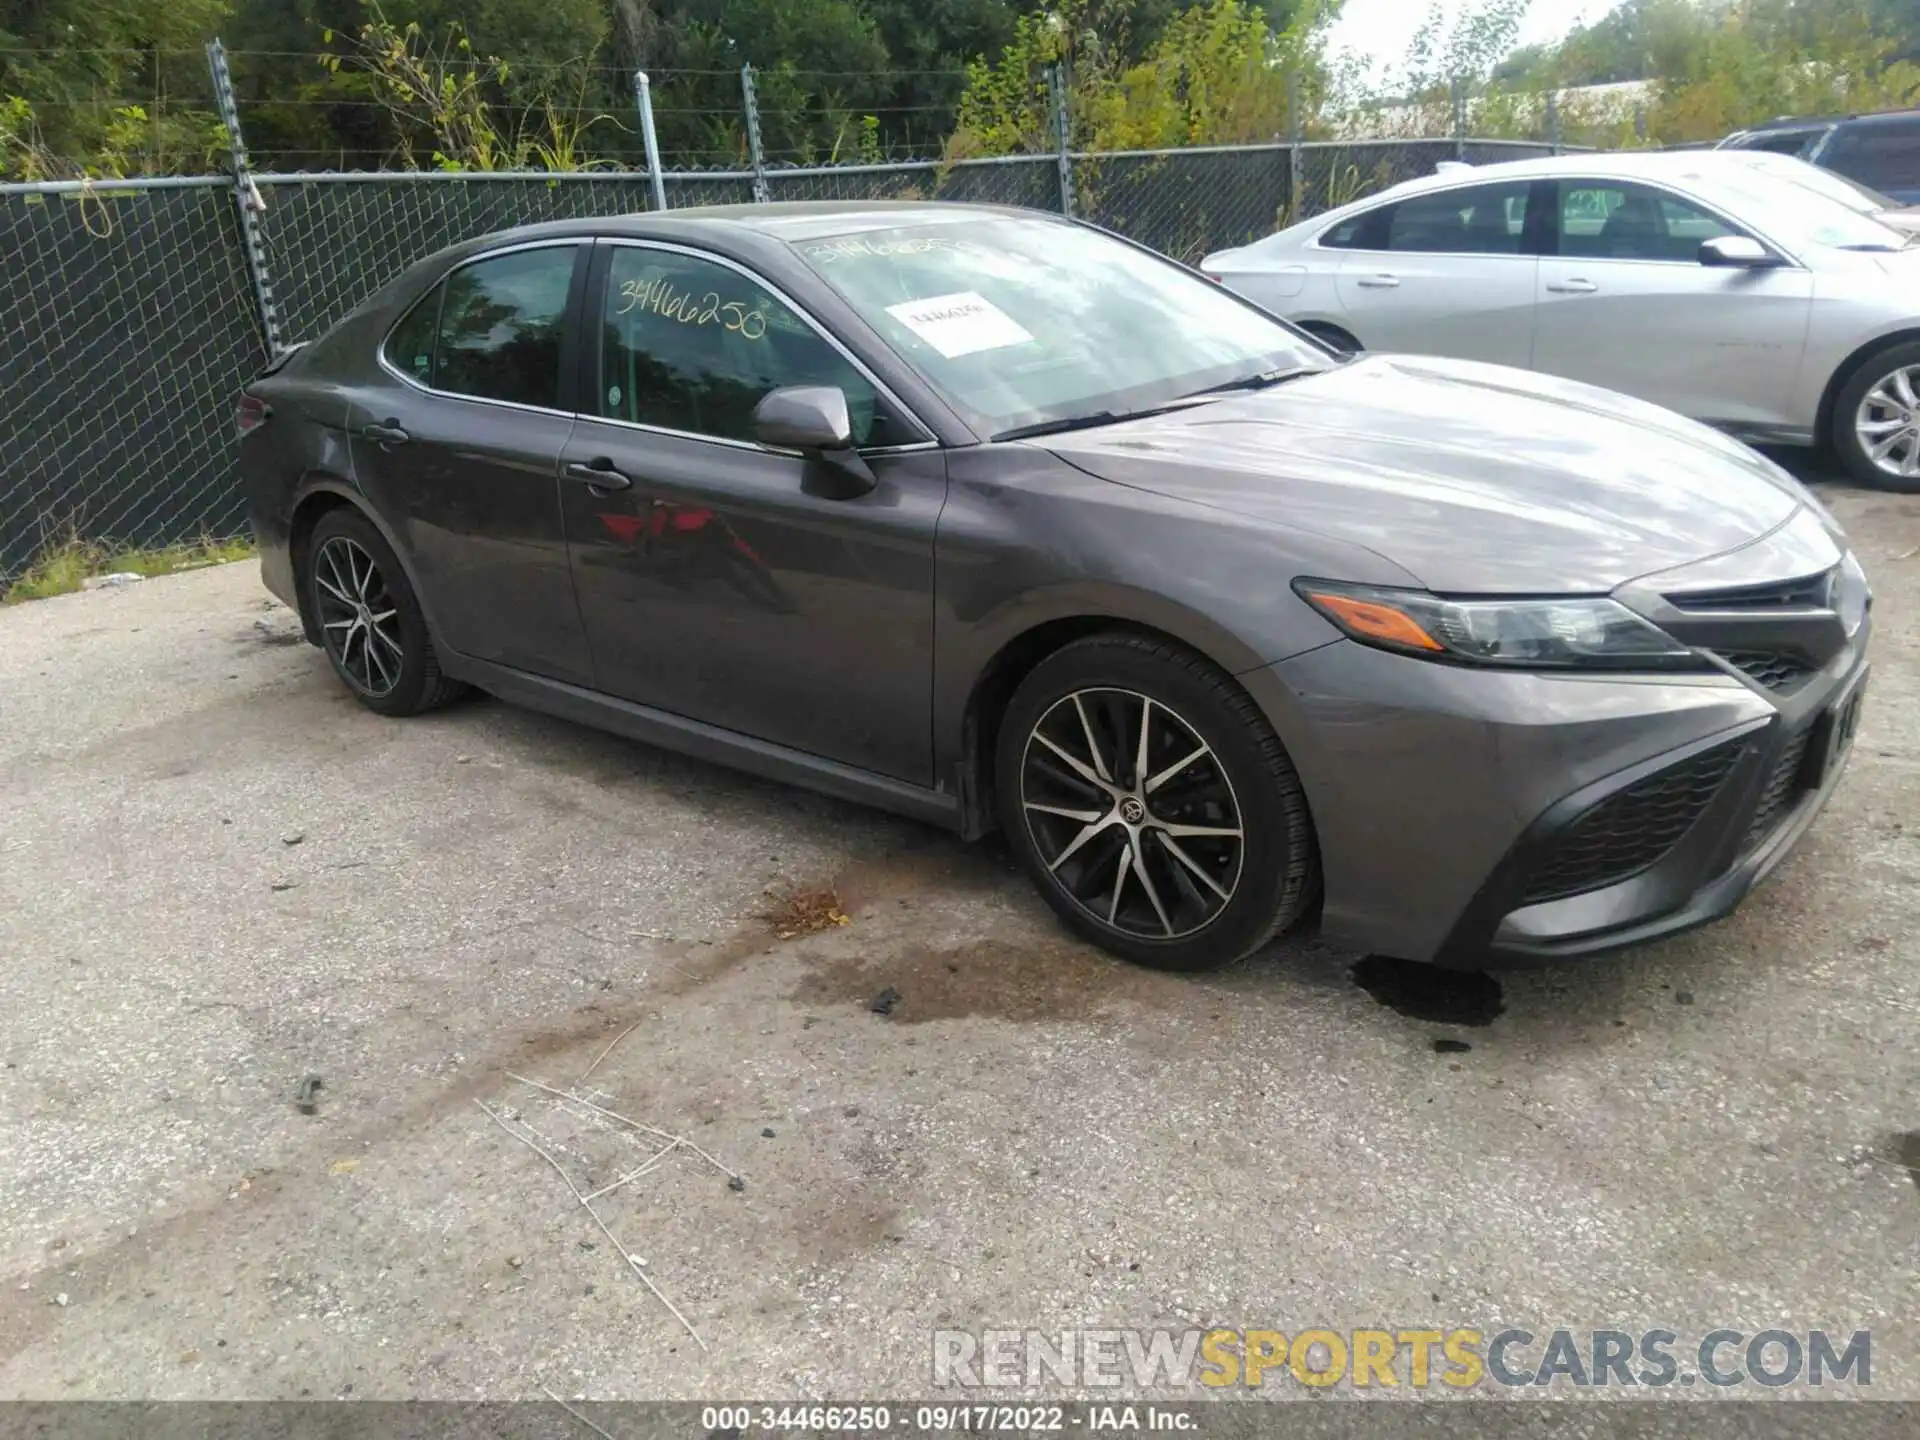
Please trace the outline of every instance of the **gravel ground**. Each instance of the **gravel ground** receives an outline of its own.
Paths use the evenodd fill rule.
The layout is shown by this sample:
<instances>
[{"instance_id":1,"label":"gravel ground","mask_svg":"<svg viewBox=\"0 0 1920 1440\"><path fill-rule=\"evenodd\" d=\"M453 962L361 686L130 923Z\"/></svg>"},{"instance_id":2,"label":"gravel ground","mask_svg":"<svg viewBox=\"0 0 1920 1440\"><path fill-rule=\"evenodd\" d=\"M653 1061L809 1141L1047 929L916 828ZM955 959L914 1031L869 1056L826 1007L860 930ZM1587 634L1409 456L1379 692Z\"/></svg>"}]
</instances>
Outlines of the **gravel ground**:
<instances>
[{"instance_id":1,"label":"gravel ground","mask_svg":"<svg viewBox=\"0 0 1920 1440\"><path fill-rule=\"evenodd\" d=\"M1798 855L1731 920L1669 942L1582 966L1445 982L1458 1024L1418 1018L1355 983L1355 956L1295 939L1230 972L1190 980L1130 969L1068 941L998 851L481 700L415 722L386 722L353 705L245 564L0 611L0 1397L333 1398L864 1396L926 1394L935 1327L1474 1326L1872 1330L1874 1394L1920 1400L1920 667L1920 501L1828 488L1878 587L1875 684L1849 777ZM697 1144L596 1203L705 1346L635 1279L549 1166L484 1112L530 1125L583 1187L610 1184L653 1152L642 1136L512 1079L573 1084L604 1105ZM836 889L849 924L779 939L787 887Z\"/></svg>"}]
</instances>

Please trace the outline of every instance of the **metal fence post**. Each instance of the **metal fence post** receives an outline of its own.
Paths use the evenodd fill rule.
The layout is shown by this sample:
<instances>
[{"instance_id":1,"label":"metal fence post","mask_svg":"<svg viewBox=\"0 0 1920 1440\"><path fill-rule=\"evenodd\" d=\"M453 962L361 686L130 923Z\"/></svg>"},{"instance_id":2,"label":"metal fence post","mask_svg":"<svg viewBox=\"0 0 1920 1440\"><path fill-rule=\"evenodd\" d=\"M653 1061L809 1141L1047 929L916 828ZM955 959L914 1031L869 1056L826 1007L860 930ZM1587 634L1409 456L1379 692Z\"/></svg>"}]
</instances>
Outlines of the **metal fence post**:
<instances>
[{"instance_id":1,"label":"metal fence post","mask_svg":"<svg viewBox=\"0 0 1920 1440\"><path fill-rule=\"evenodd\" d=\"M1300 221L1303 157L1302 139L1303 135L1299 109L1299 78L1297 70L1289 68L1285 75L1285 95L1287 111L1288 161L1288 192L1287 223L1292 224Z\"/></svg>"},{"instance_id":2,"label":"metal fence post","mask_svg":"<svg viewBox=\"0 0 1920 1440\"><path fill-rule=\"evenodd\" d=\"M1545 110L1547 137L1551 148L1551 153L1557 156L1563 153L1563 138L1557 91L1549 89L1545 97Z\"/></svg>"},{"instance_id":3,"label":"metal fence post","mask_svg":"<svg viewBox=\"0 0 1920 1440\"><path fill-rule=\"evenodd\" d=\"M207 42L206 51L218 110L230 138L232 168L245 258L263 341L269 357L276 357L285 349L277 304L273 296L260 217L266 204L252 177L241 129L226 53L218 37Z\"/></svg>"},{"instance_id":4,"label":"metal fence post","mask_svg":"<svg viewBox=\"0 0 1920 1440\"><path fill-rule=\"evenodd\" d=\"M1070 152L1070 128L1064 67L1059 63L1048 68L1047 75L1050 103L1057 146L1057 160L1061 213L1069 218L1074 214L1073 187Z\"/></svg>"},{"instance_id":5,"label":"metal fence post","mask_svg":"<svg viewBox=\"0 0 1920 1440\"><path fill-rule=\"evenodd\" d=\"M1452 134L1454 141L1455 158L1463 160L1465 153L1466 121L1466 99L1463 78L1456 74L1449 79Z\"/></svg>"},{"instance_id":6,"label":"metal fence post","mask_svg":"<svg viewBox=\"0 0 1920 1440\"><path fill-rule=\"evenodd\" d=\"M656 210L666 210L665 190L651 100L649 77L643 69L634 71L634 88L650 178L653 203Z\"/></svg>"},{"instance_id":7,"label":"metal fence post","mask_svg":"<svg viewBox=\"0 0 1920 1440\"><path fill-rule=\"evenodd\" d=\"M765 177L762 142L753 68L750 63L742 65L741 80L751 165L753 174L752 189L755 202L763 204L769 202L770 196Z\"/></svg>"}]
</instances>

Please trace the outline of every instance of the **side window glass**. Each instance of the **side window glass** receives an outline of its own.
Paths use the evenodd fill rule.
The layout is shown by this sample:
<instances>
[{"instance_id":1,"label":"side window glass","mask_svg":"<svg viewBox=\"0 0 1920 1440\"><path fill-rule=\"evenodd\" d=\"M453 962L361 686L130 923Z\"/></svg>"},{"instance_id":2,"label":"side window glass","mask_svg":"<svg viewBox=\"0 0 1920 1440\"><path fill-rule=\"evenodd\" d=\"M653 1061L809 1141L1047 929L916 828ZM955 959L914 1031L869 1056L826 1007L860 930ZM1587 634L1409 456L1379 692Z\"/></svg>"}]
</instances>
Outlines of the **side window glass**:
<instances>
[{"instance_id":1,"label":"side window glass","mask_svg":"<svg viewBox=\"0 0 1920 1440\"><path fill-rule=\"evenodd\" d=\"M387 363L422 386L431 386L434 342L440 307L442 286L435 286L408 311L390 333L385 343L384 353Z\"/></svg>"},{"instance_id":2,"label":"side window glass","mask_svg":"<svg viewBox=\"0 0 1920 1440\"><path fill-rule=\"evenodd\" d=\"M1839 128L1820 163L1840 174L1877 188L1910 188L1920 184L1920 123L1885 121Z\"/></svg>"},{"instance_id":3,"label":"side window glass","mask_svg":"<svg viewBox=\"0 0 1920 1440\"><path fill-rule=\"evenodd\" d=\"M1694 263L1703 240L1740 233L1708 212L1666 192L1639 185L1613 182L1570 182L1560 187L1560 255L1578 258L1640 260Z\"/></svg>"},{"instance_id":4,"label":"side window glass","mask_svg":"<svg viewBox=\"0 0 1920 1440\"><path fill-rule=\"evenodd\" d=\"M1802 131L1756 136L1743 147L1791 156L1802 156L1819 132Z\"/></svg>"},{"instance_id":5,"label":"side window glass","mask_svg":"<svg viewBox=\"0 0 1920 1440\"><path fill-rule=\"evenodd\" d=\"M1376 208L1356 215L1350 215L1322 235L1318 242L1328 250L1377 250L1379 246L1379 234L1385 224Z\"/></svg>"},{"instance_id":6,"label":"side window glass","mask_svg":"<svg viewBox=\"0 0 1920 1440\"><path fill-rule=\"evenodd\" d=\"M845 393L856 445L884 447L921 438L888 414L873 387L835 347L749 276L715 262L672 252L623 245L613 250L604 305L598 411L603 416L736 441L754 440L753 411L769 391L793 385L837 386Z\"/></svg>"},{"instance_id":7,"label":"side window glass","mask_svg":"<svg viewBox=\"0 0 1920 1440\"><path fill-rule=\"evenodd\" d=\"M549 407L559 403L561 335L577 246L556 246L521 251L465 266L448 277L441 309L433 388L473 397Z\"/></svg>"},{"instance_id":8,"label":"side window glass","mask_svg":"<svg viewBox=\"0 0 1920 1440\"><path fill-rule=\"evenodd\" d=\"M1477 254L1517 254L1521 251L1530 182L1475 186L1408 198L1393 208L1386 248L1396 251Z\"/></svg>"}]
</instances>

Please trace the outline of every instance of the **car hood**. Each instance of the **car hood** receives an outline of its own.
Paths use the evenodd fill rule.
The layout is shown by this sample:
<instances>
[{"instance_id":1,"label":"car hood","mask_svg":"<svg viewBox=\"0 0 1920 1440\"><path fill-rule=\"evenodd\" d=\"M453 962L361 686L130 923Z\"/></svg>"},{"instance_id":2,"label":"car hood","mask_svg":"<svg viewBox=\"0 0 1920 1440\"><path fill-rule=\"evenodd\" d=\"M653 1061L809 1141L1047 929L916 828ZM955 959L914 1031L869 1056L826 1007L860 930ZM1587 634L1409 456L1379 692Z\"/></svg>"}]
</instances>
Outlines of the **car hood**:
<instances>
[{"instance_id":1,"label":"car hood","mask_svg":"<svg viewBox=\"0 0 1920 1440\"><path fill-rule=\"evenodd\" d=\"M1492 365L1424 357L1371 355L1270 389L1034 442L1105 480L1225 510L1254 521L1366 546L1435 591L1451 593L1598 593L1640 576L1734 549L1783 524L1807 498L1803 489L1775 465L1719 433L1654 406L1590 386Z\"/></svg>"}]
</instances>

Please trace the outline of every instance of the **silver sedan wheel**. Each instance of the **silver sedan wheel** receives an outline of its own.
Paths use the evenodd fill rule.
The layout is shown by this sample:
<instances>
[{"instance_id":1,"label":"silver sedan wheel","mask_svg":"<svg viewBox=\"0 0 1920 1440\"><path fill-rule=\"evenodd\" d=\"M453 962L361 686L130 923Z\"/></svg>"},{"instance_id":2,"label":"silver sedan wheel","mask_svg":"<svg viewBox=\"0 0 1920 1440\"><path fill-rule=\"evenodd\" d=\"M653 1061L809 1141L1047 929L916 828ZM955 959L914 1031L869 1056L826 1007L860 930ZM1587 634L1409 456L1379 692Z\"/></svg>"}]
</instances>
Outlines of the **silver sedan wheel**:
<instances>
[{"instance_id":1,"label":"silver sedan wheel","mask_svg":"<svg viewBox=\"0 0 1920 1440\"><path fill-rule=\"evenodd\" d=\"M1076 691L1048 708L1027 739L1021 767L1021 801L1029 832L1043 865L1078 906L1104 925L1149 940L1176 940L1204 928L1228 907L1240 882L1245 843L1241 812L1224 766L1191 724L1165 705L1134 691L1102 688Z\"/></svg>"},{"instance_id":2,"label":"silver sedan wheel","mask_svg":"<svg viewBox=\"0 0 1920 1440\"><path fill-rule=\"evenodd\" d=\"M1875 467L1889 475L1905 478L1920 476L1920 365L1893 369L1868 391L1860 403L1855 418L1855 431L1863 452Z\"/></svg>"},{"instance_id":3,"label":"silver sedan wheel","mask_svg":"<svg viewBox=\"0 0 1920 1440\"><path fill-rule=\"evenodd\" d=\"M397 606L373 557L361 546L341 535L328 539L313 558L312 571L323 641L330 657L350 683L373 699L385 696L397 686L403 672L404 650Z\"/></svg>"}]
</instances>

